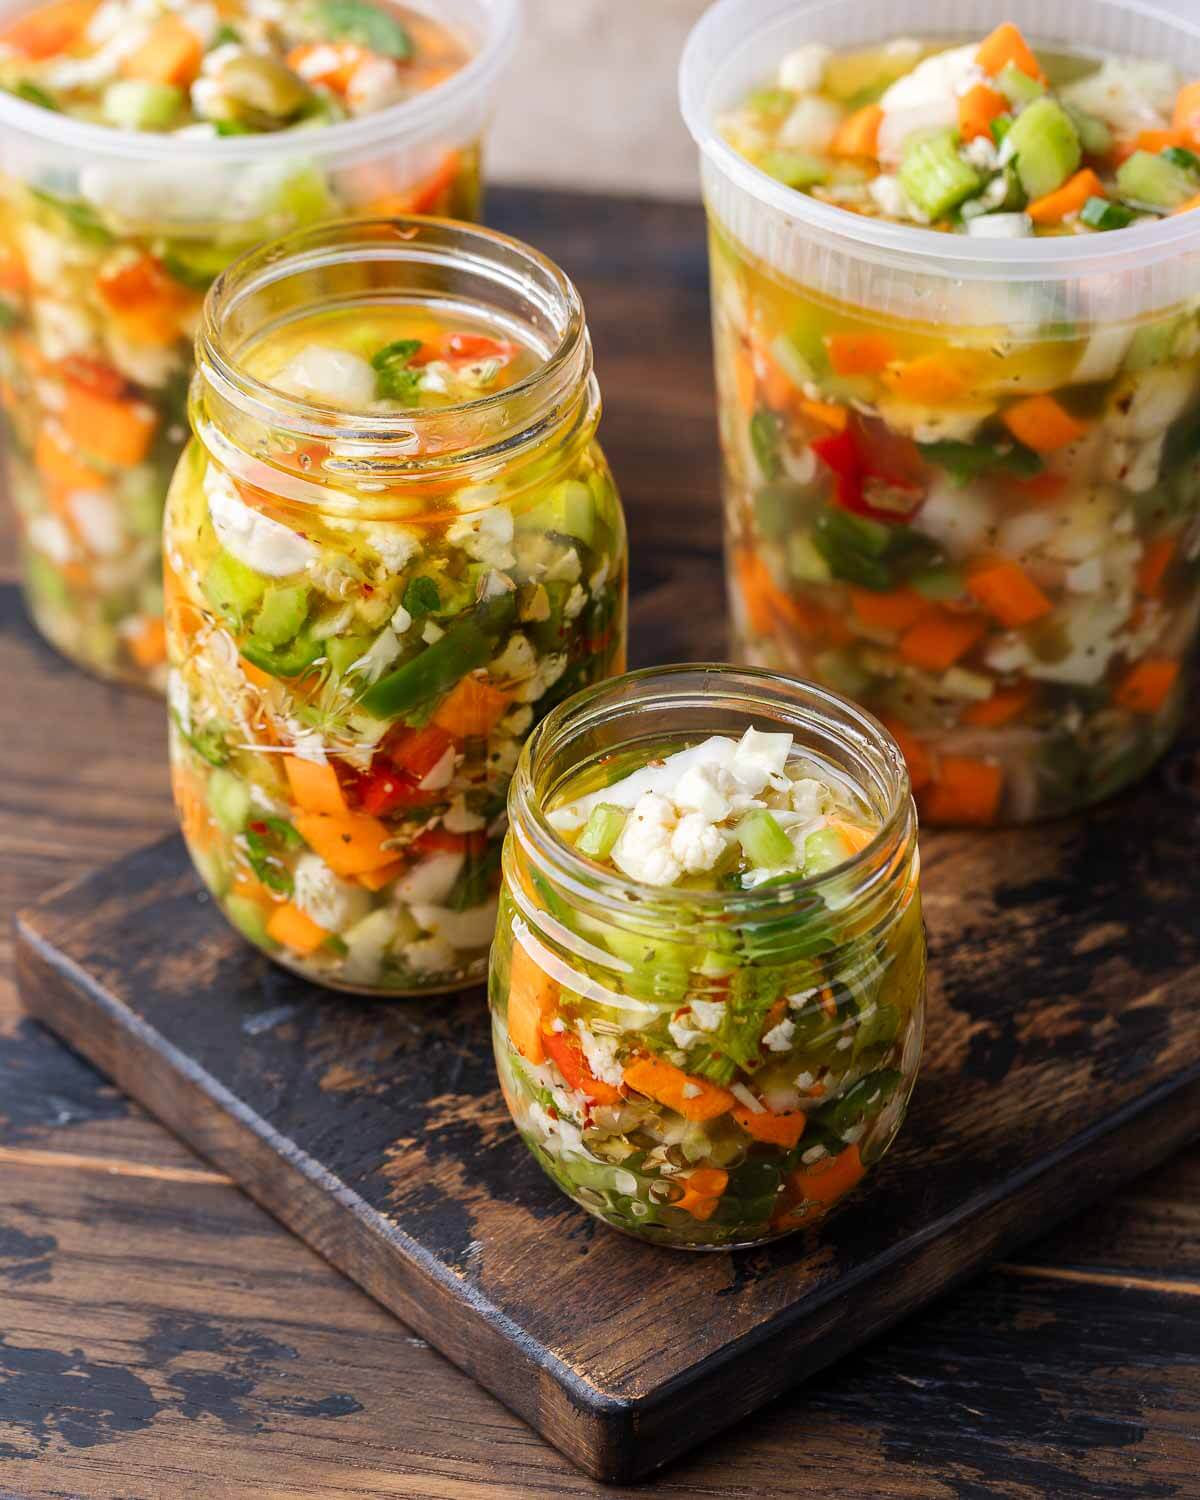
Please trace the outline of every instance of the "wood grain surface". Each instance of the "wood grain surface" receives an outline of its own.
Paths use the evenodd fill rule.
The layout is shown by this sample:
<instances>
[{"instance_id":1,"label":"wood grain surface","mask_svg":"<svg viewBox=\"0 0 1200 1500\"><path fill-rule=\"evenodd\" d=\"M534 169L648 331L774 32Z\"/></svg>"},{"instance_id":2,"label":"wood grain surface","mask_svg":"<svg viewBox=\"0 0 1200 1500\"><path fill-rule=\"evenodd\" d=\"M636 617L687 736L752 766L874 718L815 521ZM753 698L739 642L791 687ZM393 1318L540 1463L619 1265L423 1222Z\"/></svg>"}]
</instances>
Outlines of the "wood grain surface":
<instances>
[{"instance_id":1,"label":"wood grain surface","mask_svg":"<svg viewBox=\"0 0 1200 1500\"><path fill-rule=\"evenodd\" d=\"M581 1476L525 1427L15 1010L6 933L0 993L0 1333L0 1494L27 1497L413 1496L447 1500L647 1493L646 1489L607 1489ZM1195 1148L1054 1236L933 1307L661 1474L652 1488L675 1499L750 1500L751 1496L1112 1497L1196 1495L1200 1392L1200 1152ZM608 408L603 434L627 496L634 536L639 622L652 622L663 655L684 655L700 585L715 591L717 535L699 215L635 203L497 194L495 221L536 239L578 277L588 302ZM0 577L0 638L6 690L0 751L0 896L8 912L56 882L137 846L170 826L159 707L83 679L39 644L23 620L9 560ZM719 651L720 617L715 605L703 618ZM1113 872L1111 904L1120 906L1121 872Z\"/></svg>"}]
</instances>

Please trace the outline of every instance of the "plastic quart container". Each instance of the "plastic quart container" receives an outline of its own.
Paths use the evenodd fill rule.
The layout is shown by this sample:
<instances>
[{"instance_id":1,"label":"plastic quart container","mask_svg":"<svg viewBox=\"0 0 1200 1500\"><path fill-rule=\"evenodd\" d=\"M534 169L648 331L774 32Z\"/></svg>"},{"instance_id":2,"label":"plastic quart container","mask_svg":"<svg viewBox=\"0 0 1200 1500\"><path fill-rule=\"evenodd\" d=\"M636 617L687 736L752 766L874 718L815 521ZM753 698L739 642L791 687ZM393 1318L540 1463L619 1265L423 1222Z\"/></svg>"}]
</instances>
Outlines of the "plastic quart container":
<instances>
[{"instance_id":1,"label":"plastic quart container","mask_svg":"<svg viewBox=\"0 0 1200 1500\"><path fill-rule=\"evenodd\" d=\"M182 457L168 497L164 536L172 780L185 836L198 871L231 923L281 964L329 986L388 996L445 990L483 977L495 925L506 794L525 734L557 701L625 666L626 546L620 502L595 435L601 409L583 311L572 283L534 250L486 230L430 218L331 223L255 250L218 279L205 304L190 411L195 439Z\"/></svg>"},{"instance_id":2,"label":"plastic quart container","mask_svg":"<svg viewBox=\"0 0 1200 1500\"><path fill-rule=\"evenodd\" d=\"M480 208L480 145L501 73L515 42L520 0L448 0L436 6L418 0L411 6L460 39L470 59L445 81L400 103L355 118L254 134L155 133L91 123L0 91L0 315L0 361L9 482L18 522L26 600L42 635L76 663L101 675L161 690L166 671L160 574L162 508L170 476L187 436L186 401L192 346L204 291L218 273L254 244L301 226L349 213L434 213L474 219ZM1 3L0 30L29 6Z\"/></svg>"},{"instance_id":3,"label":"plastic quart container","mask_svg":"<svg viewBox=\"0 0 1200 1500\"><path fill-rule=\"evenodd\" d=\"M776 80L781 59L807 42L850 52L908 38L959 45L1012 20L1033 45L1086 58L1141 58L1173 63L1183 82L1200 74L1200 27L1112 0L871 0L855 5L774 0L720 0L694 28L681 67L681 107L699 149L710 230L714 333L734 639L743 660L803 674L848 694L880 717L904 748L923 821L972 825L1037 820L1096 802L1143 774L1179 727L1200 621L1200 213L1185 213L1113 232L1005 239L946 233L847 211L765 175L722 138L721 116ZM888 351L870 371L833 370L829 354L840 335L851 348ZM1017 418L1051 413L1056 427Z\"/></svg>"},{"instance_id":4,"label":"plastic quart container","mask_svg":"<svg viewBox=\"0 0 1200 1500\"><path fill-rule=\"evenodd\" d=\"M500 915L489 978L494 1040L501 1085L519 1131L545 1172L578 1205L618 1230L663 1246L708 1250L757 1244L816 1223L872 1170L899 1131L918 1068L923 1040L925 948L917 880L916 816L901 751L877 722L845 699L809 684L757 669L699 665L649 669L587 690L557 708L530 737L512 783Z\"/></svg>"}]
</instances>

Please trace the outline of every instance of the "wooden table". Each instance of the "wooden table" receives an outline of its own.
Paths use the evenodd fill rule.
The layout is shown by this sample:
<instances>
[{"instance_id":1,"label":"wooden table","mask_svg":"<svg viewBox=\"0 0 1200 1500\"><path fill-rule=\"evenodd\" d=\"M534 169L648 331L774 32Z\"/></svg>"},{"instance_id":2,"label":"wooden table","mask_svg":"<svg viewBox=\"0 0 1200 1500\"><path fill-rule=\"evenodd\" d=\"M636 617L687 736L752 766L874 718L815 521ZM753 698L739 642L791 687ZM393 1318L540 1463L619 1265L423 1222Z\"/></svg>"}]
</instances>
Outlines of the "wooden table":
<instances>
[{"instance_id":1,"label":"wooden table","mask_svg":"<svg viewBox=\"0 0 1200 1500\"><path fill-rule=\"evenodd\" d=\"M65 1050L17 1012L7 922L0 1017L0 1496L141 1500L253 1496L498 1500L646 1493L593 1483ZM693 1500L826 1496L842 1500L1040 1497L1124 1500L1200 1494L1200 1146L1009 1264L1004 1264L658 1477L656 1491ZM635 657L670 656L685 616L710 618L713 654L721 654L719 531L702 220L698 210L607 199L506 191L493 195L492 222L539 244L577 279L587 302L607 408L602 434L627 500L633 550ZM0 751L0 897L6 914L50 886L149 840L171 825L160 705L86 680L39 642L24 617L10 547L0 563L0 643L4 704Z\"/></svg>"}]
</instances>

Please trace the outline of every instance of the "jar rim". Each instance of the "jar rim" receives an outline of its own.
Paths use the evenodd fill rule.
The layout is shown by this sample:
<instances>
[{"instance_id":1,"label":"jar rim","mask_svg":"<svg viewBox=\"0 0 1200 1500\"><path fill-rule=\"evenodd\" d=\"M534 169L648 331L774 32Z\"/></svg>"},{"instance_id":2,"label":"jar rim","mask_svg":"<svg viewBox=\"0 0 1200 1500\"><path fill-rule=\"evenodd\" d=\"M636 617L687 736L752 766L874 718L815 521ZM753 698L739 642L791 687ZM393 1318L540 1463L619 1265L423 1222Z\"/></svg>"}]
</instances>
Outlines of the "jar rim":
<instances>
[{"instance_id":1,"label":"jar rim","mask_svg":"<svg viewBox=\"0 0 1200 1500\"><path fill-rule=\"evenodd\" d=\"M525 242L477 225L451 219L412 215L328 220L256 246L238 258L215 280L206 295L196 345L197 378L238 411L256 421L330 443L369 445L373 457L393 450L413 466L444 465L451 456L476 462L489 451L473 447L464 454L424 456L412 451L416 434L528 402L530 408L519 433L508 432L500 448L523 440L557 411L566 395L590 375L590 347L582 302L574 283L553 261ZM353 261L460 265L529 294L532 303L536 287L560 325L555 346L533 371L513 384L467 401L431 409L358 414L288 393L250 373L224 345L223 328L244 300L289 277Z\"/></svg>"},{"instance_id":2,"label":"jar rim","mask_svg":"<svg viewBox=\"0 0 1200 1500\"><path fill-rule=\"evenodd\" d=\"M475 108L478 96L491 94L520 37L523 0L483 0L485 32L468 62L451 77L415 96L356 119L332 122L316 133L304 135L304 155L322 157L373 148L401 134L413 141L435 136ZM141 164L214 159L231 162L264 160L298 151L295 131L198 139L147 132L131 132L55 112L0 91L0 129L36 136L42 142L85 152L88 156Z\"/></svg>"},{"instance_id":3,"label":"jar rim","mask_svg":"<svg viewBox=\"0 0 1200 1500\"><path fill-rule=\"evenodd\" d=\"M916 837L916 817L908 771L900 746L880 721L853 701L819 684L768 669L732 663L672 663L640 669L591 685L555 707L532 731L522 750L509 793L509 816L513 835L526 842L537 861L552 870L564 890L584 900L628 915L632 906L696 907L706 916L718 913L751 919L769 909L774 919L806 904L832 882L860 878L865 890L889 876L894 852ZM633 690L664 677L681 685L680 703L695 702L721 680L729 696L743 698L762 712L770 701L781 705L784 699L771 691L782 687L804 698L807 708L827 715L832 734L838 732L831 711L835 711L846 727L852 726L890 773L886 811L872 839L833 870L740 891L701 891L652 886L603 867L579 854L551 825L537 788L537 759L550 753L556 737L569 739L599 721L606 698L617 711ZM596 711L569 730L572 718ZM775 718L781 728L789 722L785 715Z\"/></svg>"},{"instance_id":4,"label":"jar rim","mask_svg":"<svg viewBox=\"0 0 1200 1500\"><path fill-rule=\"evenodd\" d=\"M846 13L841 0L717 0L696 23L687 39L677 75L681 116L703 157L724 178L761 204L825 239L834 251L895 268L962 280L1056 281L1086 274L1115 274L1168 261L1200 246L1200 215L1180 215L1115 233L996 241L980 237L938 234L927 229L864 216L820 201L773 179L730 146L717 130L715 98L723 79L764 34L799 17ZM1093 0L1094 7L1139 23L1160 25L1200 49L1200 25L1136 0ZM903 22L894 6L889 12L895 25ZM729 35L737 34L738 42L730 47Z\"/></svg>"}]
</instances>

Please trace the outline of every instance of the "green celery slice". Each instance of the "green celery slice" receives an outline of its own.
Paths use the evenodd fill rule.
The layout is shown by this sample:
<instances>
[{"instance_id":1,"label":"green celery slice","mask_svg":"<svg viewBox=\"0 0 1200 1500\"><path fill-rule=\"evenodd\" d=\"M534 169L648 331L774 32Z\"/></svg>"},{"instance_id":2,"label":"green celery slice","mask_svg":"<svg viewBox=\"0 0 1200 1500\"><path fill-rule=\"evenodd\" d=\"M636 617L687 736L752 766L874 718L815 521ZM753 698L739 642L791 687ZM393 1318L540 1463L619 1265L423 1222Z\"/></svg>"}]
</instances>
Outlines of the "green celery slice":
<instances>
[{"instance_id":1,"label":"green celery slice","mask_svg":"<svg viewBox=\"0 0 1200 1500\"><path fill-rule=\"evenodd\" d=\"M1043 97L1028 105L1017 118L1005 141L1005 150L1014 153L1017 173L1022 186L1031 199L1040 198L1056 190L1077 170L1083 157L1079 134L1071 118L1057 101Z\"/></svg>"},{"instance_id":2,"label":"green celery slice","mask_svg":"<svg viewBox=\"0 0 1200 1500\"><path fill-rule=\"evenodd\" d=\"M747 857L754 866L762 868L775 868L795 861L795 853L792 844L774 817L768 810L760 808L747 813L740 821L735 830L735 835Z\"/></svg>"},{"instance_id":3,"label":"green celery slice","mask_svg":"<svg viewBox=\"0 0 1200 1500\"><path fill-rule=\"evenodd\" d=\"M593 808L576 846L580 853L597 860L603 860L610 854L626 822L627 814L625 810L610 804L600 803Z\"/></svg>"},{"instance_id":4,"label":"green celery slice","mask_svg":"<svg viewBox=\"0 0 1200 1500\"><path fill-rule=\"evenodd\" d=\"M1191 173L1162 155L1137 150L1121 164L1116 173L1117 186L1123 197L1158 208L1169 210L1177 207L1196 193L1197 184Z\"/></svg>"},{"instance_id":5,"label":"green celery slice","mask_svg":"<svg viewBox=\"0 0 1200 1500\"><path fill-rule=\"evenodd\" d=\"M977 192L982 186L981 176L959 155L956 134L950 130L910 140L905 147L899 174L899 182L909 200L931 219L938 219Z\"/></svg>"}]
</instances>

